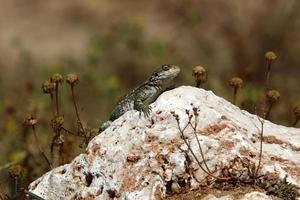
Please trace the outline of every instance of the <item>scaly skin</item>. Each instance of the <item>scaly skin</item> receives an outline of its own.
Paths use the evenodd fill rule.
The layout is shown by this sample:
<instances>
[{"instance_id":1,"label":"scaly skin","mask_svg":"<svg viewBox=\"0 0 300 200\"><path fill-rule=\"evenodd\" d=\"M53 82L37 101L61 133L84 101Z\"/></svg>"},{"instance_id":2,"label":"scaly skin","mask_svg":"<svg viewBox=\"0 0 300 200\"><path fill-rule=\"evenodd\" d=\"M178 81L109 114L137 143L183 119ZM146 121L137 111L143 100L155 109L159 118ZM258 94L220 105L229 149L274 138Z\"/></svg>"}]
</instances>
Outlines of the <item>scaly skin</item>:
<instances>
[{"instance_id":1,"label":"scaly skin","mask_svg":"<svg viewBox=\"0 0 300 200\"><path fill-rule=\"evenodd\" d=\"M139 86L120 99L110 116L109 121L103 123L100 129L100 132L104 130L109 126L111 122L123 115L126 112L130 110L136 110L144 113L145 117L148 117L151 111L150 107L149 105L155 101L159 95L163 93L170 85L171 81L180 73L180 68L176 66L170 65L162 65L161 67L154 71L149 79Z\"/></svg>"}]
</instances>

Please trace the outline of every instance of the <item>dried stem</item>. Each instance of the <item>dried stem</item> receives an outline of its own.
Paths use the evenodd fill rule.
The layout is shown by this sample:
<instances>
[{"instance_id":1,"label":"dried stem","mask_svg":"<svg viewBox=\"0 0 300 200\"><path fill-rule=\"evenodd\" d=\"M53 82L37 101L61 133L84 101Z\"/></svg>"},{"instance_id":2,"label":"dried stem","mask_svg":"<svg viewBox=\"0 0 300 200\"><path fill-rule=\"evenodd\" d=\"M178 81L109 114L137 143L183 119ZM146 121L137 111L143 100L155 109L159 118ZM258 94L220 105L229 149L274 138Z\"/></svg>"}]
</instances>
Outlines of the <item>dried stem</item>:
<instances>
[{"instance_id":1,"label":"dried stem","mask_svg":"<svg viewBox=\"0 0 300 200\"><path fill-rule=\"evenodd\" d=\"M270 80L271 66L272 61L267 61L267 71L266 75L265 88L266 93L270 88L269 84L270 86Z\"/></svg>"},{"instance_id":2,"label":"dried stem","mask_svg":"<svg viewBox=\"0 0 300 200\"><path fill-rule=\"evenodd\" d=\"M195 122L193 127L191 123L191 125L193 129L193 132L196 138L198 145L201 155L203 162L208 172L211 173L211 172L205 160L202 148L199 140L197 134L197 130L196 132L197 128L197 124L198 126L197 121L197 117L195 114Z\"/></svg>"},{"instance_id":3,"label":"dried stem","mask_svg":"<svg viewBox=\"0 0 300 200\"><path fill-rule=\"evenodd\" d=\"M236 103L238 88L236 87L234 88L233 97L233 104L236 105Z\"/></svg>"},{"instance_id":4,"label":"dried stem","mask_svg":"<svg viewBox=\"0 0 300 200\"><path fill-rule=\"evenodd\" d=\"M190 145L187 141L184 135L184 131L187 127L190 124L187 124L182 130L179 123L179 121L177 121L178 128L181 135L181 137L187 146L189 150L195 159L200 168L206 173L210 176L211 176L211 173L210 173L203 168L200 161L199 161L197 157L193 151Z\"/></svg>"},{"instance_id":5,"label":"dried stem","mask_svg":"<svg viewBox=\"0 0 300 200\"><path fill-rule=\"evenodd\" d=\"M80 137L85 137L80 135L79 135L73 132L72 132L69 130L63 127L61 127L62 130L67 133L72 135Z\"/></svg>"},{"instance_id":6,"label":"dried stem","mask_svg":"<svg viewBox=\"0 0 300 200\"><path fill-rule=\"evenodd\" d=\"M58 117L59 115L59 99L58 94L59 82L56 82L55 86L56 84L55 88L56 87L55 91L56 103L56 113Z\"/></svg>"},{"instance_id":7,"label":"dried stem","mask_svg":"<svg viewBox=\"0 0 300 200\"><path fill-rule=\"evenodd\" d=\"M262 155L263 141L264 125L264 119L259 118L260 123L261 123L260 138L260 147L259 160L257 168L256 167L255 177L259 176L258 175L261 164Z\"/></svg>"},{"instance_id":8,"label":"dried stem","mask_svg":"<svg viewBox=\"0 0 300 200\"><path fill-rule=\"evenodd\" d=\"M265 113L264 119L267 119L268 120L270 116L271 110L273 106L273 104L270 104L266 112Z\"/></svg>"},{"instance_id":9,"label":"dried stem","mask_svg":"<svg viewBox=\"0 0 300 200\"><path fill-rule=\"evenodd\" d=\"M223 178L217 177L202 167L201 163L195 154L187 140L184 135L184 132L186 128L187 128L189 124L190 126L190 121L187 123L183 129L180 126L179 119L176 119L177 124L181 137L186 145L196 161L200 168L209 176L219 180L228 180L231 178Z\"/></svg>"},{"instance_id":10,"label":"dried stem","mask_svg":"<svg viewBox=\"0 0 300 200\"><path fill-rule=\"evenodd\" d=\"M296 126L300 118L300 117L296 117L296 118L293 124L292 125L294 128Z\"/></svg>"},{"instance_id":11,"label":"dried stem","mask_svg":"<svg viewBox=\"0 0 300 200\"><path fill-rule=\"evenodd\" d=\"M33 125L31 126L32 128L35 140L36 145L39 151L39 152L41 155L46 161L50 168L51 170L52 168L51 163L50 163L43 150L41 146L36 133L35 126Z\"/></svg>"},{"instance_id":12,"label":"dried stem","mask_svg":"<svg viewBox=\"0 0 300 200\"><path fill-rule=\"evenodd\" d=\"M19 178L17 177L12 178L14 179L14 184L13 195L11 196L16 196L18 194L19 188Z\"/></svg>"},{"instance_id":13,"label":"dried stem","mask_svg":"<svg viewBox=\"0 0 300 200\"><path fill-rule=\"evenodd\" d=\"M53 115L54 116L56 115L55 111L56 112L55 110L55 106L54 97L53 93L50 93L51 103L51 107Z\"/></svg>"},{"instance_id":14,"label":"dried stem","mask_svg":"<svg viewBox=\"0 0 300 200\"><path fill-rule=\"evenodd\" d=\"M0 200L8 200L11 198L9 196L1 191L0 192Z\"/></svg>"},{"instance_id":15,"label":"dried stem","mask_svg":"<svg viewBox=\"0 0 300 200\"><path fill-rule=\"evenodd\" d=\"M79 115L78 108L77 106L75 97L74 92L74 87L75 86L71 85L72 98L76 114L78 125L79 125L81 130L78 131L80 132L84 132L84 130L82 122Z\"/></svg>"}]
</instances>

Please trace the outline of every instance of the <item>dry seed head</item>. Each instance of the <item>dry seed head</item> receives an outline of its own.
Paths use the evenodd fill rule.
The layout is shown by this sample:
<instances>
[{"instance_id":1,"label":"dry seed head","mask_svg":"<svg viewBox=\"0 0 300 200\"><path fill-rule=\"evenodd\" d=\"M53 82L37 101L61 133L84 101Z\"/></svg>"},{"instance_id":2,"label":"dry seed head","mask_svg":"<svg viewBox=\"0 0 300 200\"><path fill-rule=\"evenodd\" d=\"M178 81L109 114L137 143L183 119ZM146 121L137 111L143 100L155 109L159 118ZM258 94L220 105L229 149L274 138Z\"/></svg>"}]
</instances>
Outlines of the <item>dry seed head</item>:
<instances>
[{"instance_id":1,"label":"dry seed head","mask_svg":"<svg viewBox=\"0 0 300 200\"><path fill-rule=\"evenodd\" d=\"M229 82L229 86L233 87L234 88L241 88L243 84L243 80L241 78L237 77L233 77Z\"/></svg>"},{"instance_id":2,"label":"dry seed head","mask_svg":"<svg viewBox=\"0 0 300 200\"><path fill-rule=\"evenodd\" d=\"M267 99L269 102L269 103L273 104L277 102L278 101L280 97L280 93L276 90L269 90L266 95Z\"/></svg>"},{"instance_id":3,"label":"dry seed head","mask_svg":"<svg viewBox=\"0 0 300 200\"><path fill-rule=\"evenodd\" d=\"M71 85L77 84L79 81L79 80L76 74L68 74L66 80L67 83Z\"/></svg>"},{"instance_id":4,"label":"dry seed head","mask_svg":"<svg viewBox=\"0 0 300 200\"><path fill-rule=\"evenodd\" d=\"M99 129L93 128L94 129L90 129L90 135L93 137L97 135L99 131Z\"/></svg>"},{"instance_id":5,"label":"dry seed head","mask_svg":"<svg viewBox=\"0 0 300 200\"><path fill-rule=\"evenodd\" d=\"M198 110L196 107L193 107L193 112L195 116L198 116L199 115Z\"/></svg>"},{"instance_id":6,"label":"dry seed head","mask_svg":"<svg viewBox=\"0 0 300 200\"><path fill-rule=\"evenodd\" d=\"M299 118L300 116L300 106L296 106L293 110L294 114L296 117L297 118Z\"/></svg>"},{"instance_id":7,"label":"dry seed head","mask_svg":"<svg viewBox=\"0 0 300 200\"><path fill-rule=\"evenodd\" d=\"M265 53L265 59L268 61L274 61L277 57L277 56L273 51L269 51Z\"/></svg>"},{"instance_id":8,"label":"dry seed head","mask_svg":"<svg viewBox=\"0 0 300 200\"><path fill-rule=\"evenodd\" d=\"M49 93L49 94L53 92L54 91L55 91L56 84L53 82L51 82L47 80L47 81L44 82L42 86L43 92L45 93Z\"/></svg>"},{"instance_id":9,"label":"dry seed head","mask_svg":"<svg viewBox=\"0 0 300 200\"><path fill-rule=\"evenodd\" d=\"M56 138L55 143L57 145L63 145L65 141L64 138L65 137L61 134L60 133L59 137Z\"/></svg>"},{"instance_id":10,"label":"dry seed head","mask_svg":"<svg viewBox=\"0 0 300 200\"><path fill-rule=\"evenodd\" d=\"M53 117L51 121L52 127L57 128L61 127L63 125L64 121L64 117L62 116L55 116L54 119Z\"/></svg>"},{"instance_id":11,"label":"dry seed head","mask_svg":"<svg viewBox=\"0 0 300 200\"><path fill-rule=\"evenodd\" d=\"M33 126L37 123L37 119L34 117L27 117L25 120L25 124L29 126Z\"/></svg>"},{"instance_id":12,"label":"dry seed head","mask_svg":"<svg viewBox=\"0 0 300 200\"><path fill-rule=\"evenodd\" d=\"M61 83L63 80L63 78L61 74L57 73L53 75L50 80L52 81L50 82Z\"/></svg>"},{"instance_id":13,"label":"dry seed head","mask_svg":"<svg viewBox=\"0 0 300 200\"><path fill-rule=\"evenodd\" d=\"M206 69L202 66L197 66L195 67L194 67L192 71L192 75L196 78L196 80L201 82L202 83L206 82L207 78L207 73Z\"/></svg>"},{"instance_id":14,"label":"dry seed head","mask_svg":"<svg viewBox=\"0 0 300 200\"><path fill-rule=\"evenodd\" d=\"M20 177L22 172L22 168L21 165L17 164L16 165L12 165L11 168L10 166L8 171L10 176L14 178L18 178Z\"/></svg>"}]
</instances>

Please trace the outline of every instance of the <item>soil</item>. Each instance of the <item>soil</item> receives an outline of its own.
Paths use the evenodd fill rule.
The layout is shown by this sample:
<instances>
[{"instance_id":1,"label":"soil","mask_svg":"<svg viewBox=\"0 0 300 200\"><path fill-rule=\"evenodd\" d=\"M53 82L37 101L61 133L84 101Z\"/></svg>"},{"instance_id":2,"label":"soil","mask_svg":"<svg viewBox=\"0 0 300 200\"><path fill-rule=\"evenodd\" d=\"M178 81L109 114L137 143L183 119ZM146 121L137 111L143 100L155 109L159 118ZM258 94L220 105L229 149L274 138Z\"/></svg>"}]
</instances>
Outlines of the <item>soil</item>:
<instances>
[{"instance_id":1,"label":"soil","mask_svg":"<svg viewBox=\"0 0 300 200\"><path fill-rule=\"evenodd\" d=\"M221 190L213 188L206 188L208 189L203 188L194 191L186 190L179 194L175 194L171 195L166 198L168 200L198 200L202 199L207 196L207 195L212 194L217 197L220 197L229 195L233 197L235 199L239 199L245 195L245 194L256 191L264 193L264 190L257 188L255 188L248 186L244 187L233 188L232 190ZM274 197L273 198L274 200L278 200L278 198Z\"/></svg>"}]
</instances>

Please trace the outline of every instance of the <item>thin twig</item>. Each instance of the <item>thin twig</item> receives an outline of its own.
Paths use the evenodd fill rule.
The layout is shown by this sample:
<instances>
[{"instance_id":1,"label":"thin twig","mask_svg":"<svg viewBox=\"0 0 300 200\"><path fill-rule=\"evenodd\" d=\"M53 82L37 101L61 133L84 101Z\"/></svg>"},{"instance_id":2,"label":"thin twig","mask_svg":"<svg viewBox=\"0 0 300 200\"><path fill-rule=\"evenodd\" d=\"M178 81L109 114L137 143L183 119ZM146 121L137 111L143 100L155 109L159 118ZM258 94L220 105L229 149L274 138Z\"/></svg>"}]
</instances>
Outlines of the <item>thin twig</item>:
<instances>
[{"instance_id":1,"label":"thin twig","mask_svg":"<svg viewBox=\"0 0 300 200\"><path fill-rule=\"evenodd\" d=\"M55 110L55 106L54 97L53 93L50 93L51 101L51 107L53 115L54 116L56 115L55 111L56 112Z\"/></svg>"},{"instance_id":2,"label":"thin twig","mask_svg":"<svg viewBox=\"0 0 300 200\"><path fill-rule=\"evenodd\" d=\"M202 166L199 160L198 159L190 146L190 145L187 141L184 135L184 131L187 127L189 124L189 123L183 128L185 129L181 129L179 122L178 120L177 122L178 128L181 135L181 137L185 143L195 159L198 164L202 170L208 174L209 175L210 173L205 170Z\"/></svg>"},{"instance_id":3,"label":"thin twig","mask_svg":"<svg viewBox=\"0 0 300 200\"><path fill-rule=\"evenodd\" d=\"M52 168L51 164L50 162L46 156L41 146L40 145L36 132L35 127L34 125L30 126L32 127L33 132L36 144L36 147L37 145L39 151L42 156L46 161L50 168L51 170Z\"/></svg>"},{"instance_id":4,"label":"thin twig","mask_svg":"<svg viewBox=\"0 0 300 200\"><path fill-rule=\"evenodd\" d=\"M296 118L293 124L292 125L294 128L296 126L300 118L300 117L296 117Z\"/></svg>"},{"instance_id":5,"label":"thin twig","mask_svg":"<svg viewBox=\"0 0 300 200\"><path fill-rule=\"evenodd\" d=\"M74 87L75 86L71 85L71 90L73 102L76 114L78 124L80 125L81 130L79 130L79 132L83 131L84 132L83 124L82 123L79 115L78 108L77 106L75 97L74 92Z\"/></svg>"},{"instance_id":6,"label":"thin twig","mask_svg":"<svg viewBox=\"0 0 300 200\"><path fill-rule=\"evenodd\" d=\"M195 121L194 128L192 125L194 135L195 135L198 145L202 159L203 162L208 172L211 173L211 172L205 160L202 148L196 132L198 131L196 131L197 129L197 116L195 116Z\"/></svg>"},{"instance_id":7,"label":"thin twig","mask_svg":"<svg viewBox=\"0 0 300 200\"><path fill-rule=\"evenodd\" d=\"M80 135L79 135L73 132L72 132L69 130L63 127L61 127L61 131L62 130L69 134L80 137L85 137Z\"/></svg>"},{"instance_id":8,"label":"thin twig","mask_svg":"<svg viewBox=\"0 0 300 200\"><path fill-rule=\"evenodd\" d=\"M187 141L184 135L184 131L188 126L191 123L187 123L187 124L182 130L179 123L179 120L176 120L180 134L181 134L181 137L191 153L199 166L207 175L219 180L228 180L231 178L223 178L217 177L212 174L202 167L201 163L198 159L191 147L189 143Z\"/></svg>"},{"instance_id":9,"label":"thin twig","mask_svg":"<svg viewBox=\"0 0 300 200\"><path fill-rule=\"evenodd\" d=\"M271 66L272 61L271 63L271 61L267 61L267 70L266 77L265 88L265 92L267 92L270 88L269 89L270 80Z\"/></svg>"},{"instance_id":10,"label":"thin twig","mask_svg":"<svg viewBox=\"0 0 300 200\"><path fill-rule=\"evenodd\" d=\"M234 88L233 97L233 104L236 105L237 94L238 88L236 87Z\"/></svg>"},{"instance_id":11,"label":"thin twig","mask_svg":"<svg viewBox=\"0 0 300 200\"><path fill-rule=\"evenodd\" d=\"M266 112L265 113L264 119L267 119L268 120L270 116L271 110L273 106L273 104L270 104Z\"/></svg>"},{"instance_id":12,"label":"thin twig","mask_svg":"<svg viewBox=\"0 0 300 200\"><path fill-rule=\"evenodd\" d=\"M56 85L55 93L56 99L56 108L57 116L59 116L59 101L58 103L59 99L58 94L59 82L56 82L55 86Z\"/></svg>"},{"instance_id":13,"label":"thin twig","mask_svg":"<svg viewBox=\"0 0 300 200\"><path fill-rule=\"evenodd\" d=\"M258 175L258 173L260 168L262 156L262 150L263 146L262 148L263 143L263 139L264 127L264 119L259 118L260 123L261 123L260 138L260 149L259 160L257 168L255 174L255 179Z\"/></svg>"}]
</instances>

